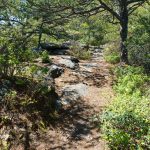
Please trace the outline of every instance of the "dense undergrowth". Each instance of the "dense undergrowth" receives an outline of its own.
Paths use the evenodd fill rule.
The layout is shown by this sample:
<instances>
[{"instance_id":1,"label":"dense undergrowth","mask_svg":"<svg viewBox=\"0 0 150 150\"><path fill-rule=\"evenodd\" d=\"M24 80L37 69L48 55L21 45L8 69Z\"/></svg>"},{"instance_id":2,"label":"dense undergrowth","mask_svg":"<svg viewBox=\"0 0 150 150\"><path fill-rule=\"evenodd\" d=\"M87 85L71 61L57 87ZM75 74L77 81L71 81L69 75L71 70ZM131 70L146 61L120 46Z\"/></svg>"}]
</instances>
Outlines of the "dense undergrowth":
<instances>
[{"instance_id":1,"label":"dense undergrowth","mask_svg":"<svg viewBox=\"0 0 150 150\"><path fill-rule=\"evenodd\" d=\"M101 127L103 132L103 136L106 140L107 141L110 148L116 150L120 149L124 150L133 149L145 150L150 148L150 115L149 117L150 111L150 89L149 91L150 76L145 73L143 68L139 67L125 66L121 67L117 67L114 72L115 78L115 80L114 89L116 93L116 97L115 99L110 106L108 106L101 117L102 125Z\"/></svg>"}]
</instances>

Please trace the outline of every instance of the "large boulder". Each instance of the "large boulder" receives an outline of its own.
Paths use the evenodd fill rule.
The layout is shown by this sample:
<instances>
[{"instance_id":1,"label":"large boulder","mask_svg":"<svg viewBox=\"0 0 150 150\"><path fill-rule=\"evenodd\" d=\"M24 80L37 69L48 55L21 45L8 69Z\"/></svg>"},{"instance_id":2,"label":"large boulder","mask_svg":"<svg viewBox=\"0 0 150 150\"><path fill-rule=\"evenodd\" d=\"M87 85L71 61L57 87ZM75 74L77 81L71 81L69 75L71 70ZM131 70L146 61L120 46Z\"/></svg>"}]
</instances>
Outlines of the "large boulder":
<instances>
[{"instance_id":1,"label":"large boulder","mask_svg":"<svg viewBox=\"0 0 150 150\"><path fill-rule=\"evenodd\" d=\"M86 96L87 92L87 85L80 83L78 84L65 86L62 90L61 101L63 105L71 105L73 104L82 97Z\"/></svg>"},{"instance_id":2,"label":"large boulder","mask_svg":"<svg viewBox=\"0 0 150 150\"><path fill-rule=\"evenodd\" d=\"M54 43L41 43L40 45L42 49L44 49L48 51L52 54L58 55L62 55L66 53L66 51L70 48L68 46L61 44L63 45L59 45Z\"/></svg>"},{"instance_id":3,"label":"large boulder","mask_svg":"<svg viewBox=\"0 0 150 150\"><path fill-rule=\"evenodd\" d=\"M53 43L42 43L40 44L41 48L48 50L52 50L61 49L67 49L69 48L64 45L60 45Z\"/></svg>"}]
</instances>

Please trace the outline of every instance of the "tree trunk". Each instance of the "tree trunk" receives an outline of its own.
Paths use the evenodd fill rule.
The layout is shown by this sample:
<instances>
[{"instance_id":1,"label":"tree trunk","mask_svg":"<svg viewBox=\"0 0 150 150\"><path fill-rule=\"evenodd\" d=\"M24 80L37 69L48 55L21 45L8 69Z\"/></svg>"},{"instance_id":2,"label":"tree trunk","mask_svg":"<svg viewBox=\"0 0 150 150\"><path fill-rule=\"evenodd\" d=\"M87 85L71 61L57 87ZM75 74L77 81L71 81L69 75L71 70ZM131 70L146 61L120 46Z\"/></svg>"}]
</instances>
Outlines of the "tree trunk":
<instances>
[{"instance_id":1,"label":"tree trunk","mask_svg":"<svg viewBox=\"0 0 150 150\"><path fill-rule=\"evenodd\" d=\"M121 40L120 45L121 55L120 53L121 58L121 62L123 62L127 64L128 64L128 51L126 45L126 43L128 35L128 13L126 1L127 0L123 1L120 12L121 19L120 26L121 28L120 32L120 36Z\"/></svg>"},{"instance_id":2,"label":"tree trunk","mask_svg":"<svg viewBox=\"0 0 150 150\"><path fill-rule=\"evenodd\" d=\"M125 43L127 39L127 36L128 30L126 26L121 26L120 36L121 38L120 45L121 55L120 53L121 58L121 62L128 63L128 51L126 45L126 43Z\"/></svg>"},{"instance_id":3,"label":"tree trunk","mask_svg":"<svg viewBox=\"0 0 150 150\"><path fill-rule=\"evenodd\" d=\"M43 33L42 29L43 27L43 23L42 23L39 30L39 34L38 45L38 51L40 49L41 45L42 33Z\"/></svg>"}]
</instances>

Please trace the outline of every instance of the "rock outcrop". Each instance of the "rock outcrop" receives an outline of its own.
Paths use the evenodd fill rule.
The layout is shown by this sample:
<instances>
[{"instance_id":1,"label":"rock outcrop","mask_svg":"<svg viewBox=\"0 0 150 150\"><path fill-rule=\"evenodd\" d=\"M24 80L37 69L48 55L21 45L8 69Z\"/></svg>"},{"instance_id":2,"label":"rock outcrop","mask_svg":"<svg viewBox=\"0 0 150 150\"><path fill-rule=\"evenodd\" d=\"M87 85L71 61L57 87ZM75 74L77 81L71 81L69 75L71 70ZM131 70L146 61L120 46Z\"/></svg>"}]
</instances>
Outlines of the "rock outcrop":
<instances>
[{"instance_id":1,"label":"rock outcrop","mask_svg":"<svg viewBox=\"0 0 150 150\"><path fill-rule=\"evenodd\" d=\"M87 86L84 84L80 83L80 84L69 85L64 87L62 90L61 101L62 104L67 105L71 105L75 103L76 103L77 99L78 101L79 99L87 94Z\"/></svg>"}]
</instances>

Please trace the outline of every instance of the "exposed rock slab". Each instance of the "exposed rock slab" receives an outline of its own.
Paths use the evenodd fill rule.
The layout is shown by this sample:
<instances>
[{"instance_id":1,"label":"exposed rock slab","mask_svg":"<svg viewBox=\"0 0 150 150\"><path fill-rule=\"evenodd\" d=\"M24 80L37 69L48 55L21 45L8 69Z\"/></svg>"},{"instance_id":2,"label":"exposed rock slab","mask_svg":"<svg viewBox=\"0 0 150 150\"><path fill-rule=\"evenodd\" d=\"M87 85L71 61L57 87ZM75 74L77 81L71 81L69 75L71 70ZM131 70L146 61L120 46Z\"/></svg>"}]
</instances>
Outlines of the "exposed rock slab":
<instances>
[{"instance_id":1,"label":"exposed rock slab","mask_svg":"<svg viewBox=\"0 0 150 150\"><path fill-rule=\"evenodd\" d=\"M68 68L73 69L75 69L76 65L76 64L71 61L72 60L65 59L63 59L58 62L63 65L64 65Z\"/></svg>"},{"instance_id":2,"label":"exposed rock slab","mask_svg":"<svg viewBox=\"0 0 150 150\"><path fill-rule=\"evenodd\" d=\"M80 99L80 98L85 96L87 93L87 85L80 83L78 84L65 86L62 91L62 97L61 95L62 99L62 103L65 104L70 104L75 102Z\"/></svg>"}]
</instances>

